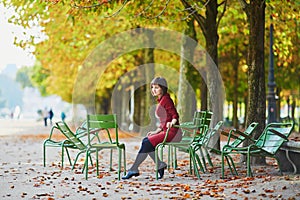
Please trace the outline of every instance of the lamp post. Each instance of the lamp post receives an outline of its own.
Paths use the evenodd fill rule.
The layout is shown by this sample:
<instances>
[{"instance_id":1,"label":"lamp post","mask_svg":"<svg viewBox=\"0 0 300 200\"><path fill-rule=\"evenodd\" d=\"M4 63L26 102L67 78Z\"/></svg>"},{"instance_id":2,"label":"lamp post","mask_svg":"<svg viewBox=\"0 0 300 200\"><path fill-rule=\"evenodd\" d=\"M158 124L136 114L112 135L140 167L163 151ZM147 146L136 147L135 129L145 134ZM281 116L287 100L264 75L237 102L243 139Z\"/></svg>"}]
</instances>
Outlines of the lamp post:
<instances>
[{"instance_id":1,"label":"lamp post","mask_svg":"<svg viewBox=\"0 0 300 200\"><path fill-rule=\"evenodd\" d=\"M271 19L270 32L270 44L269 65L268 84L268 93L267 97L268 103L268 117L267 119L268 123L276 122L276 107L275 90L276 85L274 77L274 64L273 45L273 29L272 16L269 18Z\"/></svg>"}]
</instances>

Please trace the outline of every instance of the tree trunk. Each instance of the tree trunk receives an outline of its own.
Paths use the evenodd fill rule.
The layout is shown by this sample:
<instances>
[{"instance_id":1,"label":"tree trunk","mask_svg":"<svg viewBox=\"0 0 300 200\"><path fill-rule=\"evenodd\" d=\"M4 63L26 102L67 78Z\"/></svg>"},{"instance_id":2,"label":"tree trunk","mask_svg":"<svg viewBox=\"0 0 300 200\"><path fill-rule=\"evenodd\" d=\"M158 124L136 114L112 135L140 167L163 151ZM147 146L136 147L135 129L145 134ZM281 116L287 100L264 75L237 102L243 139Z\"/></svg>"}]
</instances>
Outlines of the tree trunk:
<instances>
[{"instance_id":1,"label":"tree trunk","mask_svg":"<svg viewBox=\"0 0 300 200\"><path fill-rule=\"evenodd\" d=\"M189 68L193 68L190 62L188 61L193 61L195 47L197 47L195 45L191 44L186 36L188 36L193 39L196 40L196 33L194 25L194 20L190 20L187 22L188 26L184 31L184 35L182 38L181 54L180 69L179 87L177 96L178 98L178 102L177 109L180 116L180 121L185 122L185 121L189 121L193 118L193 114L196 109L196 104L195 93L191 87L187 78L188 72L189 72Z\"/></svg>"},{"instance_id":2,"label":"tree trunk","mask_svg":"<svg viewBox=\"0 0 300 200\"><path fill-rule=\"evenodd\" d=\"M248 66L248 106L246 126L253 122L258 122L259 124L253 136L257 139L262 132L265 126L266 116L266 95L265 80L264 57L264 47L265 13L265 0L251 0L249 4L245 5L244 9L247 15L250 30L249 39ZM253 163L258 164L265 164L265 159L259 158L257 159L253 159Z\"/></svg>"},{"instance_id":3,"label":"tree trunk","mask_svg":"<svg viewBox=\"0 0 300 200\"><path fill-rule=\"evenodd\" d=\"M135 123L133 130L134 132L138 132L140 131L142 126L147 122L146 115L147 117L146 111L147 113L146 104L146 99L147 95L146 87L144 86L140 86L142 87L136 88L136 89L133 95L134 95L134 125ZM140 73L142 74L146 73L144 72ZM144 69L141 70L144 71ZM134 86L136 84L135 82Z\"/></svg>"},{"instance_id":4,"label":"tree trunk","mask_svg":"<svg viewBox=\"0 0 300 200\"><path fill-rule=\"evenodd\" d=\"M155 117L153 120L152 116L155 116L155 110L151 108L153 108L151 101L152 98L150 88L150 83L154 77L154 61L154 48L148 48L144 50L144 62L148 65L143 68L144 72L145 73L141 73L144 75L145 83L147 83L144 88L143 105L141 109L140 117L141 127L140 131L142 135L145 135L148 131L156 129L155 128L156 124ZM149 46L155 46L153 37L154 33L151 29L147 29L145 33L147 34Z\"/></svg>"},{"instance_id":5,"label":"tree trunk","mask_svg":"<svg viewBox=\"0 0 300 200\"><path fill-rule=\"evenodd\" d=\"M207 4L206 15L205 26L206 30L204 35L206 40L206 49L209 55L216 66L218 66L218 50L217 52L218 45L218 41L219 37L217 31L217 22L216 22L218 10L217 12L217 0L212 0ZM212 111L214 113L211 125L213 125L213 126L219 121L223 119L223 97L217 96L222 93L219 93L220 89L220 85L217 85L215 79L218 75L217 76L217 72L210 67L208 67L207 76L207 82L209 94L208 109ZM208 63L210 62L209 60Z\"/></svg>"},{"instance_id":6,"label":"tree trunk","mask_svg":"<svg viewBox=\"0 0 300 200\"><path fill-rule=\"evenodd\" d=\"M201 103L201 108L199 109L203 110L207 110L208 108L207 102L208 98L208 94L207 96L208 91L207 86L203 78L201 77L200 89L201 95L200 93ZM206 75L206 74L204 71L203 73Z\"/></svg>"},{"instance_id":7,"label":"tree trunk","mask_svg":"<svg viewBox=\"0 0 300 200\"><path fill-rule=\"evenodd\" d=\"M206 49L212 60L217 67L218 65L218 50L217 52L218 44L218 40L219 38L217 30L217 24L216 20L218 11L217 10L218 5L216 0L211 0L207 5L206 12L206 16L205 25L206 31L204 35L206 40ZM207 82L209 94L208 109L213 112L213 117L211 123L211 127L218 123L218 121L223 120L223 110L224 98L221 90L223 89L215 80L218 75L219 71L214 70L210 67L208 67L207 76ZM218 149L220 148L220 136L216 135L212 140L212 144L214 144L214 147Z\"/></svg>"},{"instance_id":8,"label":"tree trunk","mask_svg":"<svg viewBox=\"0 0 300 200\"><path fill-rule=\"evenodd\" d=\"M248 105L248 95L247 93L244 97L244 106L245 104L244 112L245 110L244 115L244 127L246 127L247 123L246 125L247 121L247 117Z\"/></svg>"},{"instance_id":9,"label":"tree trunk","mask_svg":"<svg viewBox=\"0 0 300 200\"><path fill-rule=\"evenodd\" d=\"M240 61L238 54L239 54L238 50L238 46L236 44L235 49L233 55L235 55L233 61L233 81L234 85L233 98L233 120L233 124L234 128L238 129L239 128L238 126L239 124L237 116L238 104L238 84L239 86L238 79L238 71L239 59Z\"/></svg>"},{"instance_id":10,"label":"tree trunk","mask_svg":"<svg viewBox=\"0 0 300 200\"><path fill-rule=\"evenodd\" d=\"M207 66L209 66L207 70L207 86L209 93L208 109L212 111L213 115L212 119L211 126L214 126L219 121L223 119L223 112L224 96L223 91L224 89L216 79L217 77L219 80L219 71L215 70L211 67L209 67L213 65L218 66L218 50L217 52L218 44L218 38L219 40L217 29L217 19L218 9L217 11L218 5L217 0L210 0L206 5L206 18L199 14L196 10L191 9L189 2L185 0L181 0L182 4L189 9L189 11L194 17L201 29L205 38L206 44L206 50L210 58L207 57ZM215 144L215 148L220 148L220 140L219 142L220 137L218 135L211 141Z\"/></svg>"}]
</instances>

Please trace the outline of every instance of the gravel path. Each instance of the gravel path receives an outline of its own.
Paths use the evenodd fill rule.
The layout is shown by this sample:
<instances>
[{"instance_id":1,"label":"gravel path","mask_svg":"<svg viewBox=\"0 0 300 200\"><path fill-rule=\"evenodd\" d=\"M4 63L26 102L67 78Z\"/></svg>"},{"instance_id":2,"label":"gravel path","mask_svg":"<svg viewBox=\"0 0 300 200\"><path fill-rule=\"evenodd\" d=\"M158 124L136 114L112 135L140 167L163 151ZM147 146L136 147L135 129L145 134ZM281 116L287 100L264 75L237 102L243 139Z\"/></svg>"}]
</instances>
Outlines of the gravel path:
<instances>
[{"instance_id":1,"label":"gravel path","mask_svg":"<svg viewBox=\"0 0 300 200\"><path fill-rule=\"evenodd\" d=\"M0 143L1 147L0 156L0 199L101 199L212 199L300 199L300 179L299 175L286 174L280 176L273 160L268 160L268 166L258 166L254 167L255 178L249 178L245 177L245 166L239 166L240 177L233 177L228 172L227 179L220 179L220 157L213 155L213 161L216 167L210 167L207 173L201 173L202 180L198 180L195 176L188 174L189 163L187 155L183 153L179 153L179 168L175 170L166 171L164 178L160 180L155 180L153 163L149 158L140 168L141 176L125 181L122 180L118 181L116 171L108 171L108 151L103 151L100 155L100 176L96 178L96 173L94 169L90 169L89 179L85 180L81 170L83 160L81 159L73 172L65 159L66 165L62 170L60 166L60 150L56 148L49 148L47 155L47 166L43 168L43 152L42 145L46 135L49 133L50 127L43 127L42 122L38 122L22 120L18 121L0 120ZM131 166L139 146L139 139L121 139L126 143L127 153L127 165ZM72 151L70 155L74 158L76 151ZM113 166L116 170L116 161Z\"/></svg>"}]
</instances>

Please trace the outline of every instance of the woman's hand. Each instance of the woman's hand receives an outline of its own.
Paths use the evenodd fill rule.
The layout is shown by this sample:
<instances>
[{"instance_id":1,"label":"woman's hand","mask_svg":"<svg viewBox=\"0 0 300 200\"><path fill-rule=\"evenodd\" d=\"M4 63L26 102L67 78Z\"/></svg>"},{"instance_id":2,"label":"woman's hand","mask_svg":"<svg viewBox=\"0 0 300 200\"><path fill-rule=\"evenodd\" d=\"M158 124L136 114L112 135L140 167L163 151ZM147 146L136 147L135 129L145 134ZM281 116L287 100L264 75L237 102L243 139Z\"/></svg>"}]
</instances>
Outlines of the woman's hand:
<instances>
[{"instance_id":1,"label":"woman's hand","mask_svg":"<svg viewBox=\"0 0 300 200\"><path fill-rule=\"evenodd\" d=\"M147 133L147 136L149 136L157 134L157 132L155 131L151 131Z\"/></svg>"},{"instance_id":2,"label":"woman's hand","mask_svg":"<svg viewBox=\"0 0 300 200\"><path fill-rule=\"evenodd\" d=\"M172 122L167 122L166 126L167 128L171 128L173 126Z\"/></svg>"},{"instance_id":3,"label":"woman's hand","mask_svg":"<svg viewBox=\"0 0 300 200\"><path fill-rule=\"evenodd\" d=\"M167 122L166 126L167 128L171 128L172 126L176 124L177 120L178 119L172 119L172 121L171 122Z\"/></svg>"},{"instance_id":4,"label":"woman's hand","mask_svg":"<svg viewBox=\"0 0 300 200\"><path fill-rule=\"evenodd\" d=\"M157 128L155 131L151 131L147 133L147 136L155 135L161 132L163 130L161 128Z\"/></svg>"}]
</instances>

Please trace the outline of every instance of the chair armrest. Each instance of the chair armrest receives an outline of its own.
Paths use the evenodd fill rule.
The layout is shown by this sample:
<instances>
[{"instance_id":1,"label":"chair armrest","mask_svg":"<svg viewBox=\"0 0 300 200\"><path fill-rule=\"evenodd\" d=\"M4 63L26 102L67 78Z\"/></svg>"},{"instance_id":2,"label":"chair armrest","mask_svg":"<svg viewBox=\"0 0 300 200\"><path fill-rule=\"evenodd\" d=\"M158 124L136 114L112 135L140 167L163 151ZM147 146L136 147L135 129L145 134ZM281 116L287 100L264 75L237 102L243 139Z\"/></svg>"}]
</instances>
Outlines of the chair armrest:
<instances>
[{"instance_id":1,"label":"chair armrest","mask_svg":"<svg viewBox=\"0 0 300 200\"><path fill-rule=\"evenodd\" d=\"M165 136L162 142L164 145L166 141L170 130L170 128L168 128L166 132Z\"/></svg>"},{"instance_id":2,"label":"chair armrest","mask_svg":"<svg viewBox=\"0 0 300 200\"><path fill-rule=\"evenodd\" d=\"M54 133L56 132L54 132L56 128L58 130L59 130L57 126L55 125L51 127L50 133L48 139L49 140L54 140L52 138Z\"/></svg>"},{"instance_id":3,"label":"chair armrest","mask_svg":"<svg viewBox=\"0 0 300 200\"><path fill-rule=\"evenodd\" d=\"M86 128L81 128L81 127L77 129L76 133L76 137L80 138L86 136L88 132ZM96 134L101 130L103 129L98 128L100 129L93 129L88 133L92 134ZM79 133L78 130L81 130Z\"/></svg>"},{"instance_id":4,"label":"chair armrest","mask_svg":"<svg viewBox=\"0 0 300 200\"><path fill-rule=\"evenodd\" d=\"M98 133L98 132L103 129L100 128L98 129L94 129L89 132L89 133L94 134Z\"/></svg>"},{"instance_id":5,"label":"chair armrest","mask_svg":"<svg viewBox=\"0 0 300 200\"><path fill-rule=\"evenodd\" d=\"M240 131L236 129L232 130L239 135L240 135L248 139L252 139L251 138L248 134L244 134L246 133Z\"/></svg>"},{"instance_id":6,"label":"chair armrest","mask_svg":"<svg viewBox=\"0 0 300 200\"><path fill-rule=\"evenodd\" d=\"M173 125L172 127L180 128L189 129L195 129L199 127L200 126L198 126L191 124L182 124L178 125Z\"/></svg>"},{"instance_id":7,"label":"chair armrest","mask_svg":"<svg viewBox=\"0 0 300 200\"><path fill-rule=\"evenodd\" d=\"M246 138L247 139L253 141L251 142L255 142L257 141L250 136L251 135L245 134L245 133L240 131L236 129L234 129L234 132Z\"/></svg>"},{"instance_id":8,"label":"chair armrest","mask_svg":"<svg viewBox=\"0 0 300 200\"><path fill-rule=\"evenodd\" d=\"M183 122L179 124L181 125L191 125L195 124L191 121L189 122Z\"/></svg>"},{"instance_id":9,"label":"chair armrest","mask_svg":"<svg viewBox=\"0 0 300 200\"><path fill-rule=\"evenodd\" d=\"M221 132L221 134L228 136L228 139L227 144L229 144L231 138L234 139L239 139L240 135L241 136L245 137L246 140L251 140L252 142L256 142L255 141L250 135L246 134L243 132L237 129L231 129L229 133L224 131Z\"/></svg>"},{"instance_id":10,"label":"chair armrest","mask_svg":"<svg viewBox=\"0 0 300 200\"><path fill-rule=\"evenodd\" d=\"M231 134L223 130L221 132L222 135L233 138L233 139L237 139L239 137L233 134Z\"/></svg>"},{"instance_id":11,"label":"chair armrest","mask_svg":"<svg viewBox=\"0 0 300 200\"><path fill-rule=\"evenodd\" d=\"M280 137L286 140L287 142L288 140L288 138L286 136L279 132L273 129L270 129L271 132Z\"/></svg>"}]
</instances>

